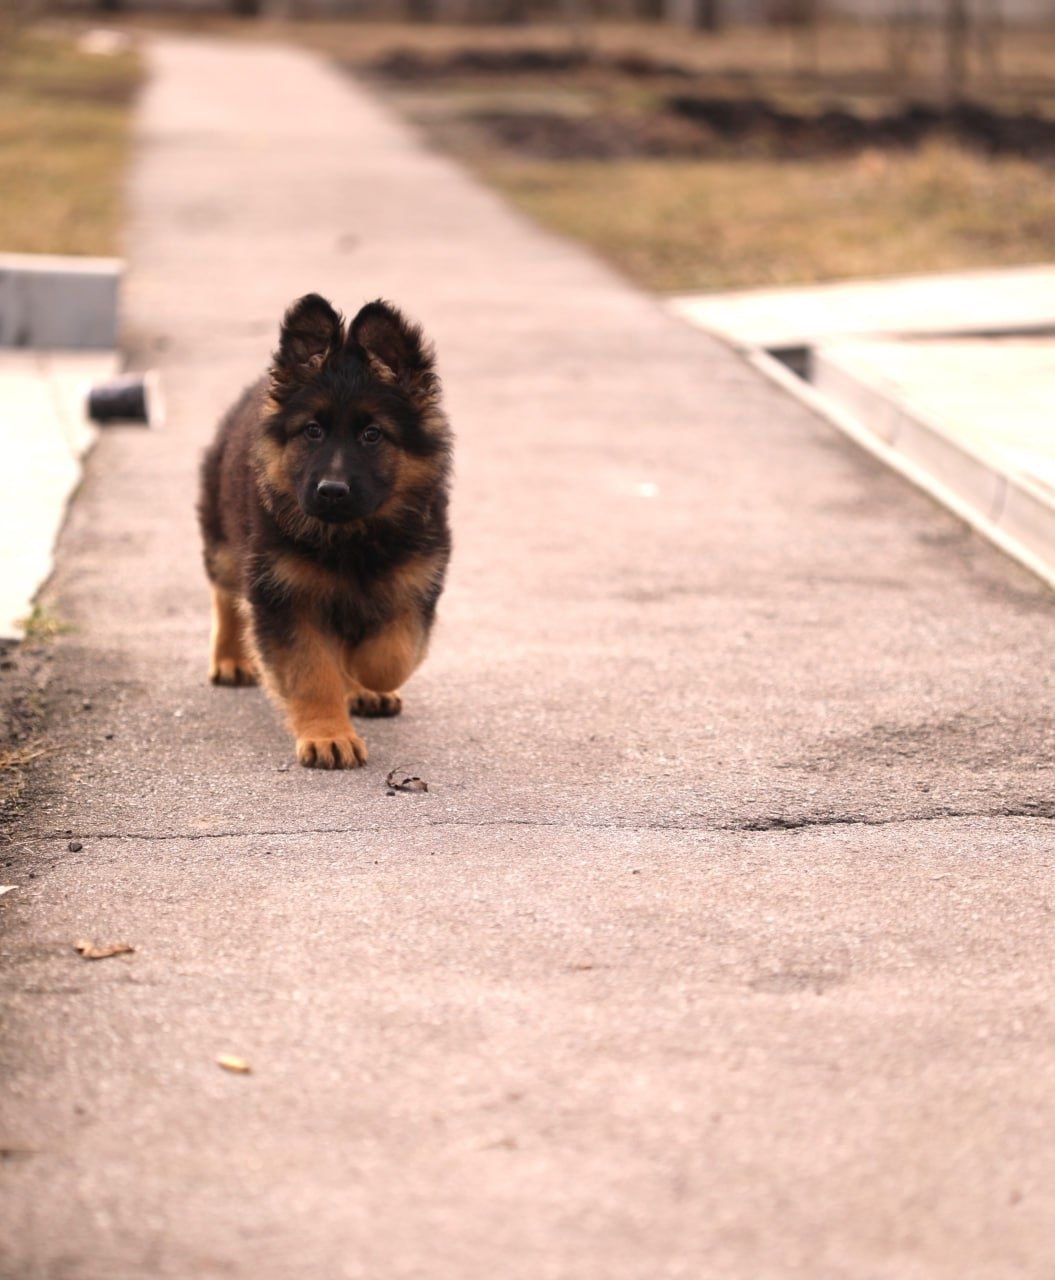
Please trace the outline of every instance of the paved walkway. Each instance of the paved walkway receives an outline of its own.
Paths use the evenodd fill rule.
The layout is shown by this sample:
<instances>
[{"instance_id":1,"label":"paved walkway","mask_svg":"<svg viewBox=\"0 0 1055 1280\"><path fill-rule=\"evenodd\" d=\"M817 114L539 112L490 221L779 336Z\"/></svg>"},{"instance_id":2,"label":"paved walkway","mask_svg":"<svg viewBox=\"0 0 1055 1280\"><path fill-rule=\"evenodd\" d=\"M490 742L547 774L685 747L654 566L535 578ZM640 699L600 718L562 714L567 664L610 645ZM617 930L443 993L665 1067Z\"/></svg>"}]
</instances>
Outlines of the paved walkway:
<instances>
[{"instance_id":1,"label":"paved walkway","mask_svg":"<svg viewBox=\"0 0 1055 1280\"><path fill-rule=\"evenodd\" d=\"M1055 1203L1052 870L1052 601L1039 585L744 364L567 245L533 228L398 126L367 94L298 52L159 40L133 180L129 341L166 375L168 430L105 435L66 530L54 596L78 629L61 641L50 698L57 753L35 775L35 802L4 874L5 1025L0 1274L73 1280L207 1277L654 1280L659 1277L1047 1278ZM261 694L204 686L207 611L192 512L196 459L224 402L262 363L284 303L313 287L350 308L380 291L400 301L437 336L459 440L455 568L432 655L400 720L371 726L371 768L346 776L287 769L290 745ZM136 955L90 964L70 949L83 936L134 943ZM428 777L429 795L386 797L380 779L394 765ZM214 1064L223 1051L248 1058L253 1075L227 1075Z\"/></svg>"}]
</instances>

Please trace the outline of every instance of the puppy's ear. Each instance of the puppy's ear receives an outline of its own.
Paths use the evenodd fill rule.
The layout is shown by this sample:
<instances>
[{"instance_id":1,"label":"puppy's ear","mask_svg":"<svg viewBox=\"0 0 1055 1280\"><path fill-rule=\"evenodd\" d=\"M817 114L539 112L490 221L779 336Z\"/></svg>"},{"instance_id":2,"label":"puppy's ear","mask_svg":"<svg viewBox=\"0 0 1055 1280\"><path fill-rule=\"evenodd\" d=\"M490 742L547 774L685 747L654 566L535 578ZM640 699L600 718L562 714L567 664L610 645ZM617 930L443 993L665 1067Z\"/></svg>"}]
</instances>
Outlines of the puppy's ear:
<instances>
[{"instance_id":1,"label":"puppy's ear","mask_svg":"<svg viewBox=\"0 0 1055 1280\"><path fill-rule=\"evenodd\" d=\"M421 328L407 319L397 308L379 298L365 305L351 322L348 338L349 345L358 347L365 355L373 371L381 380L399 385L421 407L434 403L439 393L439 381L434 371L435 357L431 344L424 339Z\"/></svg>"},{"instance_id":2,"label":"puppy's ear","mask_svg":"<svg viewBox=\"0 0 1055 1280\"><path fill-rule=\"evenodd\" d=\"M293 303L286 312L282 324L278 349L274 353L271 370L272 391L278 398L310 380L322 367L330 356L342 346L343 324L340 314L319 294L307 294Z\"/></svg>"}]
</instances>

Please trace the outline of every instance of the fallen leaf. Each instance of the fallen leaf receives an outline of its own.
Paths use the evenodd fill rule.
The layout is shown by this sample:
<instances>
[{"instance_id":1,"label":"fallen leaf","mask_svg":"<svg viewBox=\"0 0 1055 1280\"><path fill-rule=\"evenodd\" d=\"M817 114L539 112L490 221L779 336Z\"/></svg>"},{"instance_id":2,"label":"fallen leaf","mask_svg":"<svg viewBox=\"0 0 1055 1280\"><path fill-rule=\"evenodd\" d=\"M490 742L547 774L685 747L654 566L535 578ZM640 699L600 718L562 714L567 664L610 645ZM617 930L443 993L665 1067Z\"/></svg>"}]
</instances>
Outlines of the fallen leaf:
<instances>
[{"instance_id":1,"label":"fallen leaf","mask_svg":"<svg viewBox=\"0 0 1055 1280\"><path fill-rule=\"evenodd\" d=\"M234 1055L224 1054L220 1054L216 1060L217 1064L227 1071L240 1074L249 1074L252 1069L249 1063L243 1059Z\"/></svg>"},{"instance_id":2,"label":"fallen leaf","mask_svg":"<svg viewBox=\"0 0 1055 1280\"><path fill-rule=\"evenodd\" d=\"M1 896L18 888L18 885L0 885L0 896Z\"/></svg>"},{"instance_id":3,"label":"fallen leaf","mask_svg":"<svg viewBox=\"0 0 1055 1280\"><path fill-rule=\"evenodd\" d=\"M479 1149L484 1150L516 1150L520 1147L516 1138L512 1136L504 1136L485 1144Z\"/></svg>"},{"instance_id":4,"label":"fallen leaf","mask_svg":"<svg viewBox=\"0 0 1055 1280\"><path fill-rule=\"evenodd\" d=\"M395 791L412 792L428 792L428 783L416 776L412 777L405 776L400 779L398 770L391 770L385 780L385 786Z\"/></svg>"},{"instance_id":5,"label":"fallen leaf","mask_svg":"<svg viewBox=\"0 0 1055 1280\"><path fill-rule=\"evenodd\" d=\"M97 944L89 940L80 940L74 944L75 949L84 959L95 960L126 954L134 953L135 948L128 944L123 942Z\"/></svg>"}]
</instances>

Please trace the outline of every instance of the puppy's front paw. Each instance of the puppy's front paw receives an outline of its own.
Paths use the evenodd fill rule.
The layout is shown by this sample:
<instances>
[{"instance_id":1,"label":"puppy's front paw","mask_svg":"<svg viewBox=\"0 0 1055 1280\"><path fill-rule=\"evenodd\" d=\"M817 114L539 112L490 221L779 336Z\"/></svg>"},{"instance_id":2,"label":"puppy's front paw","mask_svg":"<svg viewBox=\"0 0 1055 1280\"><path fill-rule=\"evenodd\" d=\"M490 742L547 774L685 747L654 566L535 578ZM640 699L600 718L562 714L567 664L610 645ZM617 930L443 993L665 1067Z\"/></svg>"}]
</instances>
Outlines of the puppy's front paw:
<instances>
[{"instance_id":1,"label":"puppy's front paw","mask_svg":"<svg viewBox=\"0 0 1055 1280\"><path fill-rule=\"evenodd\" d=\"M400 714L402 707L402 701L399 693L378 693L365 689L350 699L349 706L350 714L365 717L391 717Z\"/></svg>"},{"instance_id":2,"label":"puppy's front paw","mask_svg":"<svg viewBox=\"0 0 1055 1280\"><path fill-rule=\"evenodd\" d=\"M368 755L366 744L350 728L345 731L299 736L296 743L297 758L302 766L330 769L354 768L367 763Z\"/></svg>"},{"instance_id":3,"label":"puppy's front paw","mask_svg":"<svg viewBox=\"0 0 1055 1280\"><path fill-rule=\"evenodd\" d=\"M248 663L231 658L218 658L210 665L209 674L209 681L215 685L238 687L243 686L251 686L257 684L257 676L255 671Z\"/></svg>"}]
</instances>

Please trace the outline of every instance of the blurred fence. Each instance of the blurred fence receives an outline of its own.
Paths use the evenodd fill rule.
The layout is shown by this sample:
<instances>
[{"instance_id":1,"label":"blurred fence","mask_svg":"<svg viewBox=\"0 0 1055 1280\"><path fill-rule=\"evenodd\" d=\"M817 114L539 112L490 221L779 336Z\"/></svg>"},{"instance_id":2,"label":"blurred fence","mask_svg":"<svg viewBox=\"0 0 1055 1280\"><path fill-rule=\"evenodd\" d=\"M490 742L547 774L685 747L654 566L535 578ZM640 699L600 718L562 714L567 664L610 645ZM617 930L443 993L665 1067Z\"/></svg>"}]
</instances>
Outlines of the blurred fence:
<instances>
[{"instance_id":1,"label":"blurred fence","mask_svg":"<svg viewBox=\"0 0 1055 1280\"><path fill-rule=\"evenodd\" d=\"M0 0L0 8L34 7L46 10L217 13L299 18L356 17L376 19L505 22L568 16L570 8L580 17L665 19L691 26L711 28L730 22L802 24L818 20L822 14L827 19L849 18L927 26L1006 24L1055 24L1055 0L822 0L759 0Z\"/></svg>"}]
</instances>

